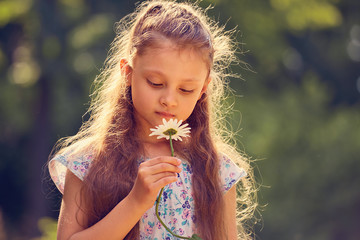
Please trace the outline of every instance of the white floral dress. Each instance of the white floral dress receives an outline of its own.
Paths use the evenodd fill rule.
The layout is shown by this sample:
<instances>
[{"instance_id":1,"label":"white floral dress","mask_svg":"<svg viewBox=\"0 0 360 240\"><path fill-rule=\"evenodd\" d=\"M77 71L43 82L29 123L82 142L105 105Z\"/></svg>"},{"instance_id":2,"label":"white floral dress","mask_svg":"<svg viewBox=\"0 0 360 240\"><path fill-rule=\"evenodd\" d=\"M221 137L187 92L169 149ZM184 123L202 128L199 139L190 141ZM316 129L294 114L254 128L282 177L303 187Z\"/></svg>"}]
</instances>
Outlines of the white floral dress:
<instances>
[{"instance_id":1,"label":"white floral dress","mask_svg":"<svg viewBox=\"0 0 360 240\"><path fill-rule=\"evenodd\" d=\"M178 175L178 181L165 186L163 194L159 206L159 210L160 216L165 224L175 233L180 236L189 237L196 232L195 225L193 192L191 179L192 171L191 167L188 162L182 161L180 167L182 170ZM64 190L65 174L67 169L74 173L79 179L83 180L91 166L93 156L89 154L75 157L64 154L55 156L50 162L49 169L52 179L62 194ZM156 217L155 210L155 202L154 206L147 211L145 213L140 220L140 240L169 240L178 239L170 234L160 223ZM240 168L227 157L224 154L221 158L220 176L222 181L223 191L225 193L241 178L246 176L246 172Z\"/></svg>"}]
</instances>

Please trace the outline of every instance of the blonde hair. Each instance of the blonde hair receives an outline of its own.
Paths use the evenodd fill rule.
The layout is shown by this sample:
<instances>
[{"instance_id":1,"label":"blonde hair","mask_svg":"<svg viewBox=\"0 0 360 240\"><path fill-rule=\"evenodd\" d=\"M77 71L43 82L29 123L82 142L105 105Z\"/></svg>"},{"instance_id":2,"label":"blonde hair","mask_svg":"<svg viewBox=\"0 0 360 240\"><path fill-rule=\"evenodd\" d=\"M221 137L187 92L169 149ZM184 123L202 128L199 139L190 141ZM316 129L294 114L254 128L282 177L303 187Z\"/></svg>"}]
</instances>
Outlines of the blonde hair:
<instances>
[{"instance_id":1,"label":"blonde hair","mask_svg":"<svg viewBox=\"0 0 360 240\"><path fill-rule=\"evenodd\" d=\"M236 53L236 44L231 38L233 31L227 31L205 15L205 11L196 6L189 3L176 3L172 1L147 1L140 4L135 11L118 22L116 26L116 35L101 72L94 81L95 90L91 97L91 104L88 110L90 117L88 121L84 122L77 134L59 141L56 148L56 155L65 152L75 155L85 151L91 151L97 155L101 154L111 138L122 139L120 134L128 134L133 123L131 119L127 121L132 116L131 103L125 100L130 98L124 74L120 69L120 60L125 59L131 64L133 57L141 53L146 47L153 46L162 37L168 38L181 47L192 44L197 50L205 49L210 70L209 75L211 79L206 95L203 100L206 104L208 121L208 131L216 151L223 152L247 172L247 176L241 179L237 186L238 194L238 209L237 214L239 238L248 239L253 232L247 225L251 225L256 207L256 188L251 166L248 159L238 152L234 146L232 135L227 129L223 105L228 91L228 77L232 75L229 70L230 64L237 63ZM111 141L118 145L126 144L122 141ZM117 111L120 107L128 110L121 112ZM122 119L120 128L118 119ZM118 146L111 146L115 149Z\"/></svg>"}]
</instances>

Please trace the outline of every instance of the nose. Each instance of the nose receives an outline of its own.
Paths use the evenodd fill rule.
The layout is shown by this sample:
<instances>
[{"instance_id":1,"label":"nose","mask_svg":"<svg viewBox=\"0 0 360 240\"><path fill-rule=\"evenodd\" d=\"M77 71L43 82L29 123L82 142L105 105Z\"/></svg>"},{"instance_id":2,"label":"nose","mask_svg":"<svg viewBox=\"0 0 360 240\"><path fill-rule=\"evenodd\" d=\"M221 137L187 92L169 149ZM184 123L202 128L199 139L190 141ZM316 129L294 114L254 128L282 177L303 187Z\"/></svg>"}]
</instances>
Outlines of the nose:
<instances>
[{"instance_id":1,"label":"nose","mask_svg":"<svg viewBox=\"0 0 360 240\"><path fill-rule=\"evenodd\" d=\"M176 92L174 90L168 89L163 93L163 94L160 99L160 101L161 105L165 106L169 108L171 108L177 106L177 101Z\"/></svg>"}]
</instances>

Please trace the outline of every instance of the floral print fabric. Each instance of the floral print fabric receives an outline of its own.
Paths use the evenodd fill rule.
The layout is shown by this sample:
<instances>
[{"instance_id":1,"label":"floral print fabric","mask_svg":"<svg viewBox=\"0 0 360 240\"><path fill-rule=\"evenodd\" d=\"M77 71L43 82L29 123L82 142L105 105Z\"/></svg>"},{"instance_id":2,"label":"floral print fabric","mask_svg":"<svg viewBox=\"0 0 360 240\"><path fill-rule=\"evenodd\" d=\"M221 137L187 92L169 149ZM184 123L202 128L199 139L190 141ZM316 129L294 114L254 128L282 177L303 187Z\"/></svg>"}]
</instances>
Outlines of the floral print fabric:
<instances>
[{"instance_id":1,"label":"floral print fabric","mask_svg":"<svg viewBox=\"0 0 360 240\"><path fill-rule=\"evenodd\" d=\"M159 204L159 210L160 216L164 223L175 233L181 236L188 237L196 232L195 226L194 205L193 192L191 180L192 172L190 164L183 160L180 166L182 170L178 175L178 180L164 187L164 191ZM62 194L64 190L65 174L67 168L76 175L79 179L83 180L91 164L92 159L92 155L84 155L76 157L70 157L65 154L56 156L50 161L49 168L51 177ZM160 223L156 218L155 209L156 202L154 206L145 213L140 220L140 240L168 240L179 239L172 236ZM246 172L240 168L227 157L223 155L220 162L221 163L220 172L224 194L233 186L235 185L240 178L246 176Z\"/></svg>"}]
</instances>

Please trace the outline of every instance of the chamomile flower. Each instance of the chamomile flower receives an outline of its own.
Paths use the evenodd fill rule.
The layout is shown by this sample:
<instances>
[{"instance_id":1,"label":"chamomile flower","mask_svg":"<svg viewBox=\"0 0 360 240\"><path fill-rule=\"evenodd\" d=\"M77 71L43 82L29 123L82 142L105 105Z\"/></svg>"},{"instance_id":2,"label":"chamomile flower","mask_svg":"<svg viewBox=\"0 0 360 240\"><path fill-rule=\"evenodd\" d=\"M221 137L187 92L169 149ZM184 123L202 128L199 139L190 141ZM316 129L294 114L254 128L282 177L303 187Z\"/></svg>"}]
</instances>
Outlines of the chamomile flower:
<instances>
[{"instance_id":1,"label":"chamomile flower","mask_svg":"<svg viewBox=\"0 0 360 240\"><path fill-rule=\"evenodd\" d=\"M188 123L181 125L183 121L182 120L178 121L177 119L171 119L168 121L165 120L167 119L163 119L163 124L150 129L153 132L148 136L157 136L157 139L166 138L166 140L169 140L171 134L171 139L175 140L179 140L182 141L182 137L189 137L190 129L192 128L188 127Z\"/></svg>"},{"instance_id":2,"label":"chamomile flower","mask_svg":"<svg viewBox=\"0 0 360 240\"><path fill-rule=\"evenodd\" d=\"M171 152L171 156L174 156L174 149L172 144L172 140L178 140L182 141L182 137L189 137L190 129L187 123L182 125L182 120L178 121L177 119L171 119L167 122L166 119L163 119L163 124L150 129L153 132L148 136L157 136L157 139L165 138L169 140ZM162 194L163 194L164 188L162 188L158 196L156 201L155 212L157 218L163 227L171 234L175 237L183 239L198 240L202 240L198 235L194 234L190 237L180 236L176 234L169 228L165 224L160 217L158 209Z\"/></svg>"}]
</instances>

